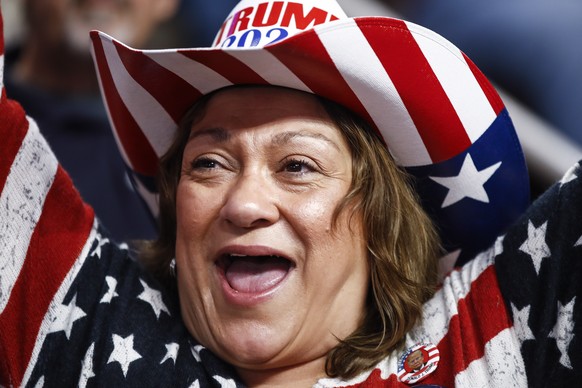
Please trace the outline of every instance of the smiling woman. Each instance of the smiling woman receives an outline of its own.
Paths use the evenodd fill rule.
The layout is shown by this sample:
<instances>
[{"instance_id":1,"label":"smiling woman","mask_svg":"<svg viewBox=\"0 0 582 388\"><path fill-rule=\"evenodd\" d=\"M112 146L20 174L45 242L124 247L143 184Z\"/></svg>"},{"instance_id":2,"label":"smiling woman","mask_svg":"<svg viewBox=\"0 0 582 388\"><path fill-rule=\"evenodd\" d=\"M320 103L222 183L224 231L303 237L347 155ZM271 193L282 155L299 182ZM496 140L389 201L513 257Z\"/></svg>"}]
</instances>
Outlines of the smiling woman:
<instances>
[{"instance_id":1,"label":"smiling woman","mask_svg":"<svg viewBox=\"0 0 582 388\"><path fill-rule=\"evenodd\" d=\"M443 38L414 24L390 18L347 18L334 0L269 1L241 0L229 16L213 48L170 50L134 50L97 31L92 33L95 61L111 123L137 189L159 221L159 238L139 245L141 263L127 244L114 243L73 186L32 121L3 89L0 99L0 184L0 384L11 386L71 386L274 387L463 386L519 387L579 381L582 368L578 297L582 280L580 261L582 174L578 166L516 221L528 203L526 165L508 113L492 87L469 59Z\"/></svg>"},{"instance_id":2,"label":"smiling woman","mask_svg":"<svg viewBox=\"0 0 582 388\"><path fill-rule=\"evenodd\" d=\"M245 381L254 381L253 372L265 377L269 372L288 380L282 369L292 370L295 375L316 379L327 364L328 375L346 377L370 368L384 355L401 343L404 334L419 317L422 303L431 295L436 283L437 236L404 177L396 167L380 139L364 122L336 104L319 97L289 89L269 87L233 87L216 92L197 104L187 115L175 142L161 162L161 220L165 230L177 232L161 236L144 255L154 273L169 274L167 257L177 257L178 282L185 322L197 339L238 368ZM412 256L416 266L406 266Z\"/></svg>"}]
</instances>

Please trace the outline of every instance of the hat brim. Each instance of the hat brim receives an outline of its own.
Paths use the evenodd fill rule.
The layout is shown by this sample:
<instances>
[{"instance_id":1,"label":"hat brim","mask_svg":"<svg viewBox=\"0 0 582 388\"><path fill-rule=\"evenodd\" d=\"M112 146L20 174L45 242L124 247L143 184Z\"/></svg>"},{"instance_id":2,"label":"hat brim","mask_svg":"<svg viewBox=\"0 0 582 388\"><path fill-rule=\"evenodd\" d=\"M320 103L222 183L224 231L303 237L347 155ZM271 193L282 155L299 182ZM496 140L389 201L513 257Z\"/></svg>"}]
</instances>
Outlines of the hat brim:
<instances>
[{"instance_id":1,"label":"hat brim","mask_svg":"<svg viewBox=\"0 0 582 388\"><path fill-rule=\"evenodd\" d=\"M463 225L484 237L484 241L488 243L529 204L529 188L524 158L512 124L496 91L472 62L456 47L436 33L412 23L388 17L364 17L345 19L323 24L276 43L259 48L208 48L157 50L137 50L124 45L103 33L95 31L91 33L94 56L104 99L121 152L129 167L140 177L154 177L159 159L170 146L179 122L185 113L201 96L232 85L271 85L291 88L319 95L341 104L365 119L380 133L397 164L408 169L421 180L430 176L443 176L444 170L456 174L447 163L465 159L469 153L473 162L490 153L503 157L502 168L494 173L498 176L504 172L520 179L505 182L501 191L510 199L498 209L491 209L494 201L489 200L487 210L478 216L497 220L494 230L480 231L473 220L444 220L445 224ZM493 127L502 135L480 148L477 156L474 145ZM467 247L466 243L453 237L451 246ZM437 211L429 210L440 226L443 221ZM490 165L479 166L474 162L478 171ZM493 150L503 148L503 156ZM419 189L422 196L431 195ZM151 204L154 214L157 205ZM273 40L279 36L273 31Z\"/></svg>"}]
</instances>

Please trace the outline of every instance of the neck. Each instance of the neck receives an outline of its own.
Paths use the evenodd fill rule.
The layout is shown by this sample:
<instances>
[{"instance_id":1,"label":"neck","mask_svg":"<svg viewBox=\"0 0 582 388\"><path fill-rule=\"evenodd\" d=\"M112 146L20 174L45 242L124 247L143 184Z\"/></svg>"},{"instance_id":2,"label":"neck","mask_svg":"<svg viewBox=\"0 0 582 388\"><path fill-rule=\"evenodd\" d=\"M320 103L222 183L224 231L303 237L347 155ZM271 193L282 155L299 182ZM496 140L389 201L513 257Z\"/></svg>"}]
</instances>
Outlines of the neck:
<instances>
[{"instance_id":1,"label":"neck","mask_svg":"<svg viewBox=\"0 0 582 388\"><path fill-rule=\"evenodd\" d=\"M321 378L326 377L325 372L325 357L319 359L313 360L306 363L280 368L264 370L260 369L236 368L239 375L248 387L258 388L259 387L311 387Z\"/></svg>"},{"instance_id":2,"label":"neck","mask_svg":"<svg viewBox=\"0 0 582 388\"><path fill-rule=\"evenodd\" d=\"M53 92L68 94L95 94L99 92L94 66L89 51L86 53L76 52L66 47L55 45L43 44L42 40L32 38L27 41L17 62L14 67L14 74L18 81L28 84Z\"/></svg>"}]
</instances>

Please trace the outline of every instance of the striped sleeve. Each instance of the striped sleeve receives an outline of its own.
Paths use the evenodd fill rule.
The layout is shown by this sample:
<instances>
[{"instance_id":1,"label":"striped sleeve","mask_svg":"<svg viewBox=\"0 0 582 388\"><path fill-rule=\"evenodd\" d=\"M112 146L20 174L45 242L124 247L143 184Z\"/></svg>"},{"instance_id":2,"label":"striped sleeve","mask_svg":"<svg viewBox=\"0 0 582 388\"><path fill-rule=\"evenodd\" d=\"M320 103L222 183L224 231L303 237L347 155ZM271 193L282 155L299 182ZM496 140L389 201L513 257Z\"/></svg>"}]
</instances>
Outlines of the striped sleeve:
<instances>
[{"instance_id":1,"label":"striped sleeve","mask_svg":"<svg viewBox=\"0 0 582 388\"><path fill-rule=\"evenodd\" d=\"M8 99L0 74L0 136L1 140L0 153L0 380L0 385L19 386L29 366L33 363L42 341L43 326L46 322L50 304L65 280L69 276L85 245L93 225L94 215L92 209L82 202L70 179L60 166L34 122L26 116L19 104ZM0 34L0 70L3 69L3 38Z\"/></svg>"},{"instance_id":2,"label":"striped sleeve","mask_svg":"<svg viewBox=\"0 0 582 388\"><path fill-rule=\"evenodd\" d=\"M331 379L320 380L317 387L373 387L377 386L392 387L406 387L411 386L399 380L401 359L406 352L418 344L428 344L437 348L439 352L439 360L436 369L421 380L419 386L450 387L456 386L509 387L527 387L525 368L514 326L507 311L497 280L494 263L497 255L503 253L503 238L500 238L491 249L481 254L461 268L453 271L444 281L442 286L430 301L424 305L422 321L407 335L404 346L378 364L374 370L351 381L342 381Z\"/></svg>"}]
</instances>

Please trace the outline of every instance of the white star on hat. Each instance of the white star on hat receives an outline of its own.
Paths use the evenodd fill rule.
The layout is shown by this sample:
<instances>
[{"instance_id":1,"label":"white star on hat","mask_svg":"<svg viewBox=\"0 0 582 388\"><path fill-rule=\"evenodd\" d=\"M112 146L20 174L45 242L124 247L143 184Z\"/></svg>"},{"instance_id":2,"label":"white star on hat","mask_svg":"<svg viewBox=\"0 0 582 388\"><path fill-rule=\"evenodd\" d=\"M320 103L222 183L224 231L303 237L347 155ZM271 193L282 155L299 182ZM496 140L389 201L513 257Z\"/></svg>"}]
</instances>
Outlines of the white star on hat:
<instances>
[{"instance_id":1,"label":"white star on hat","mask_svg":"<svg viewBox=\"0 0 582 388\"><path fill-rule=\"evenodd\" d=\"M485 189L484 185L494 174L503 162L499 162L482 170L478 171L469 153L467 154L462 165L458 175L449 177L428 177L431 179L449 189L449 190L442 204L442 208L455 204L465 198L471 198L480 202L489 203L489 198Z\"/></svg>"},{"instance_id":2,"label":"white star on hat","mask_svg":"<svg viewBox=\"0 0 582 388\"><path fill-rule=\"evenodd\" d=\"M133 342L134 338L133 335L129 335L128 337L124 338L118 335L114 334L112 338L114 345L114 349L111 354L109 358L107 363L118 362L122 369L125 378L126 377L130 364L135 361L143 357L133 348Z\"/></svg>"}]
</instances>

